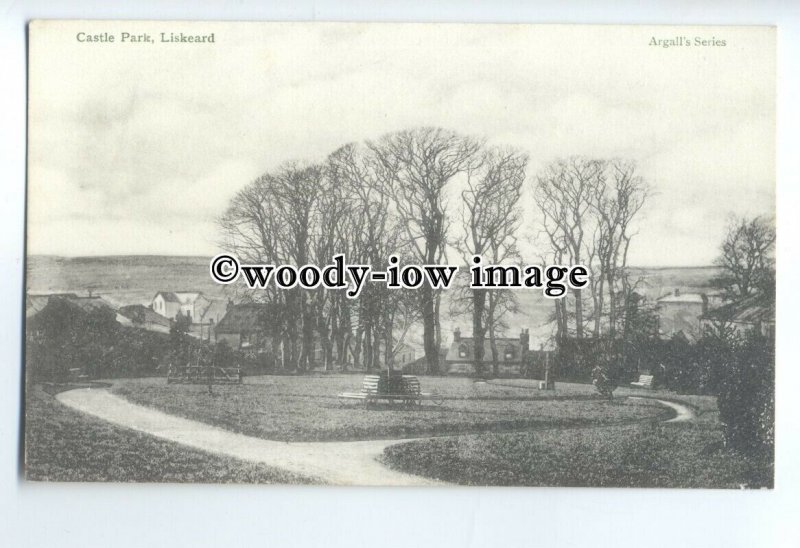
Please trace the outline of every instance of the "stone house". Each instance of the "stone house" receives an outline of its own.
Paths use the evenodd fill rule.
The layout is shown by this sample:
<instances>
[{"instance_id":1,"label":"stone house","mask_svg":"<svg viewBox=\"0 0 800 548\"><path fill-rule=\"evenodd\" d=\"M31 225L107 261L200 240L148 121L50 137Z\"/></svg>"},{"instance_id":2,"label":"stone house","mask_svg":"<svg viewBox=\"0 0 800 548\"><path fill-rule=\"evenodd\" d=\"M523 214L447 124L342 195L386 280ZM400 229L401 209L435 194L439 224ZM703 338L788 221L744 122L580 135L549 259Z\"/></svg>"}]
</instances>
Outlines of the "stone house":
<instances>
[{"instance_id":1,"label":"stone house","mask_svg":"<svg viewBox=\"0 0 800 548\"><path fill-rule=\"evenodd\" d=\"M152 311L173 321L178 314L190 317L192 324L207 325L217 324L225 315L227 308L227 302L206 297L203 293L194 291L182 291L178 292L164 291L159 291L154 297L151 304Z\"/></svg>"},{"instance_id":2,"label":"stone house","mask_svg":"<svg viewBox=\"0 0 800 548\"><path fill-rule=\"evenodd\" d=\"M709 308L707 295L700 293L682 293L678 288L672 293L665 295L657 299L655 309L659 322L658 328L660 337L670 338L681 332L689 340L695 340L702 335L701 318L707 313Z\"/></svg>"},{"instance_id":3,"label":"stone house","mask_svg":"<svg viewBox=\"0 0 800 548\"><path fill-rule=\"evenodd\" d=\"M495 337L495 344L498 352L499 372L500 376L521 376L523 372L523 367L530 351L529 347L530 341L528 329L523 329L517 338ZM449 375L471 375L475 373L474 345L474 337L462 337L460 329L456 328L453 334L453 338L442 365L442 372ZM484 354L483 361L486 371L491 371L492 365L492 352L491 343L488 336L484 338Z\"/></svg>"},{"instance_id":4,"label":"stone house","mask_svg":"<svg viewBox=\"0 0 800 548\"><path fill-rule=\"evenodd\" d=\"M225 342L234 350L263 349L269 349L272 339L269 329L271 317L269 305L252 303L244 304L234 304L229 302L227 306L227 312L217 324L214 330L216 343Z\"/></svg>"}]
</instances>

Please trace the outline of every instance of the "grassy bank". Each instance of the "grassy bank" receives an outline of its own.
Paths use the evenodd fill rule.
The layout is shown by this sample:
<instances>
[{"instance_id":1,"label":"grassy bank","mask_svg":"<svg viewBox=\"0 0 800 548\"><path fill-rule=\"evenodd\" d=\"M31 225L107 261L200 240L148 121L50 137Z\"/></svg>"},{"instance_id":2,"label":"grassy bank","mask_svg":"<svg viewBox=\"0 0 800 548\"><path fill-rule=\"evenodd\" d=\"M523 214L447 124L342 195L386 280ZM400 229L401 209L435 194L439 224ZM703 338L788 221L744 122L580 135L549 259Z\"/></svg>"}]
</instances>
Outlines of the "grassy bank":
<instances>
[{"instance_id":1,"label":"grassy bank","mask_svg":"<svg viewBox=\"0 0 800 548\"><path fill-rule=\"evenodd\" d=\"M590 486L603 487L689 487L711 488L771 487L773 472L769 457L747 457L727 451L722 445L722 435L713 398L692 396L688 402L700 412L696 422L666 424L644 423L596 428L576 428L567 430L466 436L418 441L387 448L384 454L386 464L406 472L466 485Z\"/></svg>"},{"instance_id":2,"label":"grassy bank","mask_svg":"<svg viewBox=\"0 0 800 548\"><path fill-rule=\"evenodd\" d=\"M456 433L497 432L529 428L571 427L604 424L663 416L665 410L653 402L643 401L608 404L579 388L577 392L530 394L512 388L478 385L467 379L422 378L423 391L437 387L448 398L440 407L428 402L412 409L384 404L366 410L360 402L340 402L336 396L341 391L358 389L361 379L353 376L289 377L248 378L243 385L214 386L214 396L208 395L205 385L169 385L162 379L130 380L116 383L112 391L135 403L155 408L168 413L219 426L228 430L271 440L294 441L363 440L430 436Z\"/></svg>"},{"instance_id":3,"label":"grassy bank","mask_svg":"<svg viewBox=\"0 0 800 548\"><path fill-rule=\"evenodd\" d=\"M248 463L195 450L112 425L70 409L58 402L52 395L36 386L27 391L25 433L26 453L25 474L27 479L41 481L177 482L208 483L312 483L309 479L260 465Z\"/></svg>"}]
</instances>

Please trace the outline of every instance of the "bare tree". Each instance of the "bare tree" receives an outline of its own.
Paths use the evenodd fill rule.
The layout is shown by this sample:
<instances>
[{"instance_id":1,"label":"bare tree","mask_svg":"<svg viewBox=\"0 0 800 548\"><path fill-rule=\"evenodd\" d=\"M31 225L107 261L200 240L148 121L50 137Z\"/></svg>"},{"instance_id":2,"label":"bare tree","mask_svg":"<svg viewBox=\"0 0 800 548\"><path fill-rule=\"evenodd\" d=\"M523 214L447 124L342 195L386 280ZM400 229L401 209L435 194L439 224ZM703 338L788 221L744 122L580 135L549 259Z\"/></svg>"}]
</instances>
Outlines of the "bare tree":
<instances>
[{"instance_id":1,"label":"bare tree","mask_svg":"<svg viewBox=\"0 0 800 548\"><path fill-rule=\"evenodd\" d=\"M535 180L534 197L542 213L541 230L550 245L552 258L560 265L562 261L589 266L592 273L587 300L579 289L573 295L554 303L558 337L569 336L569 317L574 317L575 337L583 338L587 319L593 323L592 336L600 337L608 303L608 335L613 337L621 320L618 310L625 305L632 292L626 271L629 248L635 233L632 228L632 223L644 204L650 192L648 184L636 173L636 163L616 159L606 160L574 157L554 162ZM566 305L571 301L575 312L571 315Z\"/></svg>"},{"instance_id":2,"label":"bare tree","mask_svg":"<svg viewBox=\"0 0 800 548\"><path fill-rule=\"evenodd\" d=\"M406 243L416 261L425 264L437 264L445 257L448 225L445 189L451 180L470 166L481 146L480 141L438 128L420 128L389 134L377 141L368 144L374 155L376 167L375 172L381 183L381 190L391 198L405 236ZM441 337L439 326L439 294L426 283L420 288L423 322L424 350L430 373L439 373L439 352Z\"/></svg>"},{"instance_id":3,"label":"bare tree","mask_svg":"<svg viewBox=\"0 0 800 548\"><path fill-rule=\"evenodd\" d=\"M734 217L729 221L721 248L721 253L715 264L722 269L722 274L714 280L717 285L723 288L732 296L745 297L760 289L769 292L774 291L774 258L773 254L776 236L773 220L760 216L750 218Z\"/></svg>"},{"instance_id":4,"label":"bare tree","mask_svg":"<svg viewBox=\"0 0 800 548\"><path fill-rule=\"evenodd\" d=\"M650 191L648 186L641 177L637 175L635 163L618 160L604 161L604 170L599 175L598 191L592 202L598 220L596 252L599 262L601 283L597 292L599 304L596 314L598 320L603 310L604 287L608 291L609 315L608 323L610 336L614 336L619 319L617 309L620 304L619 293L623 296L622 306L631 292L625 272L630 243L635 234L631 232L631 223L643 206Z\"/></svg>"},{"instance_id":5,"label":"bare tree","mask_svg":"<svg viewBox=\"0 0 800 548\"><path fill-rule=\"evenodd\" d=\"M241 260L254 263L293 264L300 266L309 263L312 253L315 225L318 221L319 201L324 192L324 168L320 165L289 162L271 173L264 174L237 194L220 220L226 246L237 254ZM281 353L285 365L292 369L305 370L313 360L314 329L316 324L311 293L300 288L278 290L268 286L260 296L250 298L272 303L283 313L282 332L278 338L286 342Z\"/></svg>"},{"instance_id":6,"label":"bare tree","mask_svg":"<svg viewBox=\"0 0 800 548\"><path fill-rule=\"evenodd\" d=\"M516 255L516 233L522 220L519 201L526 172L528 157L512 149L491 149L483 152L467 171L466 188L462 191L461 224L462 231L460 239L453 243L460 252L466 264L471 265L472 256L485 256L491 260ZM487 293L500 290L479 288L463 288L470 292L470 303L469 310L472 314L475 372L478 377L483 376L484 343L488 318L493 327L499 297L495 296L488 311L486 305ZM493 362L497 362L495 354Z\"/></svg>"},{"instance_id":7,"label":"bare tree","mask_svg":"<svg viewBox=\"0 0 800 548\"><path fill-rule=\"evenodd\" d=\"M401 223L391 207L391 197L385 190L375 172L382 167L372 151L350 143L332 154L329 160L331 176L347 192L350 202L350 214L353 222L350 226L351 254L347 257L362 264L369 264L379 271L385 269L391 255L402 257L403 262L411 262L409 250ZM360 297L356 314L358 319L357 343L363 346L364 365L369 369L381 363L381 346L383 349L383 361L390 370L393 366L396 350L403 341L411 326L419 317L419 301L415 291L389 289L382 285L372 284L364 288Z\"/></svg>"},{"instance_id":8,"label":"bare tree","mask_svg":"<svg viewBox=\"0 0 800 548\"><path fill-rule=\"evenodd\" d=\"M564 160L558 160L549 165L535 180L534 197L542 213L542 229L548 236L559 259L566 260L571 264L583 264L589 256L595 253L593 246L597 243L593 237L597 221L594 215L593 201L600 190L600 176L604 167L603 161L573 157ZM579 338L584 337L584 305L581 290L574 290L575 335Z\"/></svg>"}]
</instances>

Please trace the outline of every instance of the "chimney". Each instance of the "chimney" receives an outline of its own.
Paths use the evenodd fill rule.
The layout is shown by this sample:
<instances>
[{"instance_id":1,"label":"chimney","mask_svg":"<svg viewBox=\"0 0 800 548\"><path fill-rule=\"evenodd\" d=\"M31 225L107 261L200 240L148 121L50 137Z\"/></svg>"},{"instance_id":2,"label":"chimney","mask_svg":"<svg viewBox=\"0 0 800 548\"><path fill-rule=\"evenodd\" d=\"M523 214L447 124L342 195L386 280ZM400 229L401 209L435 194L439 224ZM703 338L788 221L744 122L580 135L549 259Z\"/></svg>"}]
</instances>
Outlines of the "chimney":
<instances>
[{"instance_id":1,"label":"chimney","mask_svg":"<svg viewBox=\"0 0 800 548\"><path fill-rule=\"evenodd\" d=\"M680 296L680 290L677 288L675 288L674 291L674 296Z\"/></svg>"},{"instance_id":2,"label":"chimney","mask_svg":"<svg viewBox=\"0 0 800 548\"><path fill-rule=\"evenodd\" d=\"M232 299L229 298L226 307L226 312L231 310L233 308L234 304L232 300Z\"/></svg>"},{"instance_id":3,"label":"chimney","mask_svg":"<svg viewBox=\"0 0 800 548\"><path fill-rule=\"evenodd\" d=\"M461 338L461 335L460 328L456 327L453 333L453 338L454 342L460 342Z\"/></svg>"},{"instance_id":4,"label":"chimney","mask_svg":"<svg viewBox=\"0 0 800 548\"><path fill-rule=\"evenodd\" d=\"M520 343L523 353L527 353L529 349L529 329L525 329L520 331Z\"/></svg>"}]
</instances>

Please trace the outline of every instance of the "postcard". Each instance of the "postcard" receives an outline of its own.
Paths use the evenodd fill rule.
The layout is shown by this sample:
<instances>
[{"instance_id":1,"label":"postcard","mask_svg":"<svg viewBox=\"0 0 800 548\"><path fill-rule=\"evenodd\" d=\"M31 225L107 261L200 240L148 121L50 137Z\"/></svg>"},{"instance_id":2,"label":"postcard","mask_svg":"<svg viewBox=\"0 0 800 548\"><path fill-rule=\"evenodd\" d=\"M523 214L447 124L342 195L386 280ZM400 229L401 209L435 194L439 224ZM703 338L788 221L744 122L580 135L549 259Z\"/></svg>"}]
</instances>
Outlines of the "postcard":
<instances>
[{"instance_id":1,"label":"postcard","mask_svg":"<svg viewBox=\"0 0 800 548\"><path fill-rule=\"evenodd\" d=\"M770 488L774 487L776 32L772 27L216 22L39 20L30 23L25 338L25 478L30 481L243 483L353 485Z\"/></svg>"}]
</instances>

